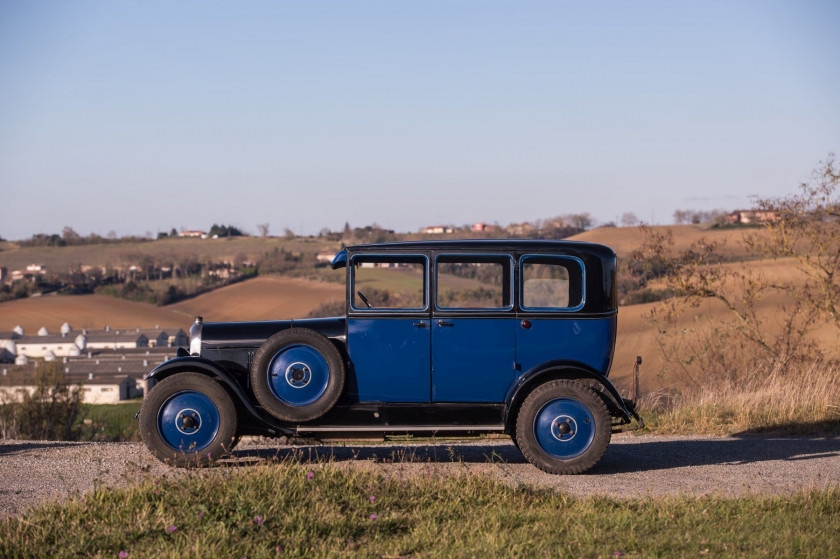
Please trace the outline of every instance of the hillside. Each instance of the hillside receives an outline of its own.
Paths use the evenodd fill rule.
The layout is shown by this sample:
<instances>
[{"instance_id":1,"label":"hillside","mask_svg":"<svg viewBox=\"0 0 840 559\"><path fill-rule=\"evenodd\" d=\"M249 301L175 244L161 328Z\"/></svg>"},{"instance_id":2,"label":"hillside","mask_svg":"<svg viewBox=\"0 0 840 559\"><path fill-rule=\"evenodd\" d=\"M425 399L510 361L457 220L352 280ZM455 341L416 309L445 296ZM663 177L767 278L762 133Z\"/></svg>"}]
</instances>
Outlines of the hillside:
<instances>
[{"instance_id":1,"label":"hillside","mask_svg":"<svg viewBox=\"0 0 840 559\"><path fill-rule=\"evenodd\" d=\"M208 321L274 320L305 317L321 304L330 301L343 301L345 297L345 289L343 283L331 283L276 276L259 276L259 277L241 282L165 307L166 311L183 313L190 316L201 315Z\"/></svg>"},{"instance_id":2,"label":"hillside","mask_svg":"<svg viewBox=\"0 0 840 559\"><path fill-rule=\"evenodd\" d=\"M179 311L102 295L84 295L70 296L49 295L40 297L33 297L0 303L0 331L9 331L17 325L22 325L28 334L34 334L41 326L45 326L52 332L57 332L64 322L68 322L76 329L101 329L107 324L114 328L153 327L158 324L161 328L179 327L184 328L189 326L192 316Z\"/></svg>"},{"instance_id":3,"label":"hillside","mask_svg":"<svg viewBox=\"0 0 840 559\"><path fill-rule=\"evenodd\" d=\"M64 270L81 264L93 266L115 266L125 263L135 264L137 260L145 256L152 256L160 260L169 259L177 261L184 258L192 258L199 261L208 260L221 260L232 261L238 254L252 260L266 252L277 248L289 251L313 253L325 250L336 250L338 244L316 239L298 239L247 237L233 237L216 239L170 238L147 242L142 242L56 247L21 247L16 243L5 242L0 244L0 265L10 270L20 269L34 263L46 265L48 270Z\"/></svg>"},{"instance_id":4,"label":"hillside","mask_svg":"<svg viewBox=\"0 0 840 559\"><path fill-rule=\"evenodd\" d=\"M763 234L763 230L758 228L734 228L712 229L699 225L675 225L671 226L656 226L655 229L660 232L670 232L673 236L675 250L683 250L688 248L690 244L702 238L723 243L722 254L735 258L742 257L747 254L742 242L744 234ZM622 258L626 258L642 245L642 231L637 227L602 227L583 232L568 239L571 240L604 244L610 247Z\"/></svg>"}]
</instances>

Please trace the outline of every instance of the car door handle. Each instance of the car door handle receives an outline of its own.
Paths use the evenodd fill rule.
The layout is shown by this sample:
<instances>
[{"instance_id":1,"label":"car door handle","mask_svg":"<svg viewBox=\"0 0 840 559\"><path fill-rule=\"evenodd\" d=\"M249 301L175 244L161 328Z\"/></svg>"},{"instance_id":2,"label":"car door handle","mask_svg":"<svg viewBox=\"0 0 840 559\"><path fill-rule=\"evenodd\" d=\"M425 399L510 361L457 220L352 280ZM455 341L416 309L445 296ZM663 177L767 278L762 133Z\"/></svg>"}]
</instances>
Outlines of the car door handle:
<instances>
[{"instance_id":1,"label":"car door handle","mask_svg":"<svg viewBox=\"0 0 840 559\"><path fill-rule=\"evenodd\" d=\"M445 321L441 320L439 320L438 319L437 324L439 327L451 327L455 325L450 322Z\"/></svg>"},{"instance_id":2,"label":"car door handle","mask_svg":"<svg viewBox=\"0 0 840 559\"><path fill-rule=\"evenodd\" d=\"M416 322L412 323L412 326L420 328L424 328L426 327L426 323L423 321L418 321L420 322Z\"/></svg>"}]
</instances>

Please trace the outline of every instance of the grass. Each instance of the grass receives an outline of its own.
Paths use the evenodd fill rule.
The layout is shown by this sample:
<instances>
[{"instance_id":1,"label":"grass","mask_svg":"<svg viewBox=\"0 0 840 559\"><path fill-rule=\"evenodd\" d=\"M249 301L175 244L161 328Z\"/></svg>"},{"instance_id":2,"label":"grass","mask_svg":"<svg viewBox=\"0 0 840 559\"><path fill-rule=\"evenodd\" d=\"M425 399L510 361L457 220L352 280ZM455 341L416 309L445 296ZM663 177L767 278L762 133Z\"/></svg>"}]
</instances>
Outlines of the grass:
<instances>
[{"instance_id":1,"label":"grass","mask_svg":"<svg viewBox=\"0 0 840 559\"><path fill-rule=\"evenodd\" d=\"M69 556L117 557L122 550L129 557L293 557L339 555L379 557L416 556L571 556L580 557L725 555L730 556L827 557L840 555L840 490L808 491L785 497L754 496L731 499L720 497L681 497L620 500L598 497L579 499L546 490L509 487L484 475L467 474L396 481L371 472L345 470L330 464L312 469L290 462L243 469L202 472L180 481L150 481L121 490L101 489L63 504L46 505L0 523L0 557Z\"/></svg>"},{"instance_id":2,"label":"grass","mask_svg":"<svg viewBox=\"0 0 840 559\"><path fill-rule=\"evenodd\" d=\"M685 390L677 394L651 393L642 398L638 407L648 427L645 432L660 434L713 434L758 433L792 435L811 435L840 434L840 363L817 361L810 365L794 371L777 368L757 371L748 377L729 382L708 383L703 387Z\"/></svg>"},{"instance_id":3,"label":"grass","mask_svg":"<svg viewBox=\"0 0 840 559\"><path fill-rule=\"evenodd\" d=\"M80 429L79 440L90 441L107 441L114 442L137 441L141 440L139 431L138 422L135 416L142 404L142 400L139 399L117 404L84 404L78 422Z\"/></svg>"}]
</instances>

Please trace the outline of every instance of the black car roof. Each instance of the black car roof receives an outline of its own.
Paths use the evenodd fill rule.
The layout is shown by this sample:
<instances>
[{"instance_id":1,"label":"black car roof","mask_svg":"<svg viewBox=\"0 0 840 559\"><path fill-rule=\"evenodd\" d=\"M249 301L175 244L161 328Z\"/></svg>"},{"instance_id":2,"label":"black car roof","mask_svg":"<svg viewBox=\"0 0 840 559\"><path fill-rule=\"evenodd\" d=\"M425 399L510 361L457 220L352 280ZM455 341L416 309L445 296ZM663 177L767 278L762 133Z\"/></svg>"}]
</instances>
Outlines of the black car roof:
<instances>
[{"instance_id":1,"label":"black car roof","mask_svg":"<svg viewBox=\"0 0 840 559\"><path fill-rule=\"evenodd\" d=\"M348 246L347 250L355 251L360 250L403 250L407 249L424 250L449 250L454 249L477 250L486 250L490 248L497 250L533 250L537 251L566 250L572 250L584 252L603 257L611 257L615 255L614 251L609 247L604 245L579 241L557 240L509 239L461 239L459 240L445 240L413 241L367 244Z\"/></svg>"}]
</instances>

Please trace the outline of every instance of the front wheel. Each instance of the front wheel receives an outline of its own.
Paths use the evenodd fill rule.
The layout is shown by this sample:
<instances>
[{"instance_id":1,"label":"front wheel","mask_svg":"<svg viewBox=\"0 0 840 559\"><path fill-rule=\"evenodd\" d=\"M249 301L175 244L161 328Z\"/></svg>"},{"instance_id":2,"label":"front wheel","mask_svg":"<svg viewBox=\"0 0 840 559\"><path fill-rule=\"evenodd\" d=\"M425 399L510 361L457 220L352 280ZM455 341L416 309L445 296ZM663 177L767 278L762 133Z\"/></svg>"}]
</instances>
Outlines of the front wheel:
<instances>
[{"instance_id":1,"label":"front wheel","mask_svg":"<svg viewBox=\"0 0 840 559\"><path fill-rule=\"evenodd\" d=\"M179 467L195 467L208 465L230 451L235 444L237 431L237 417L234 403L224 388L213 379L200 373L187 372L173 375L157 383L144 400L140 413L140 426L141 436L145 444L158 459Z\"/></svg>"},{"instance_id":2,"label":"front wheel","mask_svg":"<svg viewBox=\"0 0 840 559\"><path fill-rule=\"evenodd\" d=\"M528 395L519 412L516 425L516 442L526 459L541 470L555 474L574 474L583 472L594 466L603 455L611 438L611 429L609 413L602 399L590 388L576 381L554 380L539 386Z\"/></svg>"}]
</instances>

